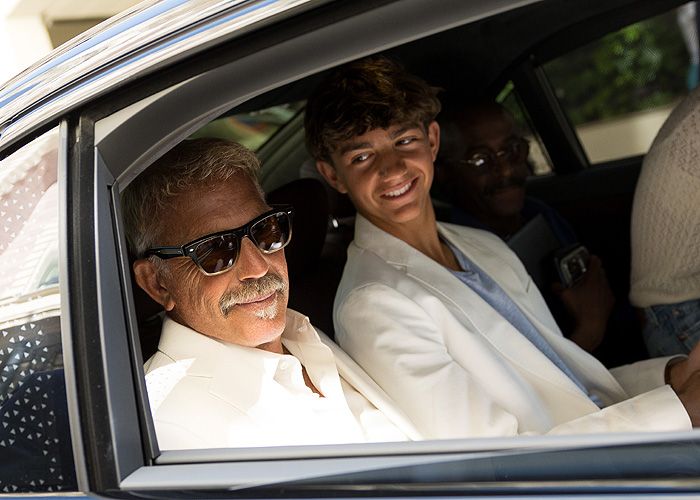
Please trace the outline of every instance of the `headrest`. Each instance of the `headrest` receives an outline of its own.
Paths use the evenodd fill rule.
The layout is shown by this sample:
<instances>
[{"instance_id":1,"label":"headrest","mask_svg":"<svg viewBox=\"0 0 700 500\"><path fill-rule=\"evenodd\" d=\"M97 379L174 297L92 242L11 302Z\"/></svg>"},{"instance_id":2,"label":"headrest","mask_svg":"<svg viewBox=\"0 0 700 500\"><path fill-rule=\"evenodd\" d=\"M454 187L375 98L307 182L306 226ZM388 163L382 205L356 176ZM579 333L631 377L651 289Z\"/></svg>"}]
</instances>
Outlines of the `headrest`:
<instances>
[{"instance_id":1,"label":"headrest","mask_svg":"<svg viewBox=\"0 0 700 500\"><path fill-rule=\"evenodd\" d=\"M324 186L319 180L311 178L301 178L284 185L268 193L267 198L268 204L288 204L294 207L292 240L286 248L285 252L290 278L315 268L321 255L326 236L329 214L329 207L328 200Z\"/></svg>"}]
</instances>

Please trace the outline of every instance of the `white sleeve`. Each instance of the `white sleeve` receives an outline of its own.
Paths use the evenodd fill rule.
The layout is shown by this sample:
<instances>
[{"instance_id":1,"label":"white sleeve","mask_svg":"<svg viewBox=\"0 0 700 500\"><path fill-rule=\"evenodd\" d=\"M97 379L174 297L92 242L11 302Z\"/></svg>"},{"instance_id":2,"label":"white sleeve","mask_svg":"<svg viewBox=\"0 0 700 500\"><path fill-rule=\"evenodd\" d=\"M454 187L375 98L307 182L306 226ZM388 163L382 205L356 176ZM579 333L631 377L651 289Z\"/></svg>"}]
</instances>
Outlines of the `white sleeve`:
<instances>
[{"instance_id":1,"label":"white sleeve","mask_svg":"<svg viewBox=\"0 0 700 500\"><path fill-rule=\"evenodd\" d=\"M388 286L375 283L353 290L338 308L335 315L336 336L341 346L387 393L406 414L426 439L507 436L520 434L518 417L501 406L490 396L489 388L480 383L470 371L455 360L448 351L438 326L419 304ZM548 431L553 434L607 432L685 430L691 428L688 415L671 389L665 386L557 426Z\"/></svg>"},{"instance_id":2,"label":"white sleeve","mask_svg":"<svg viewBox=\"0 0 700 500\"><path fill-rule=\"evenodd\" d=\"M640 361L614 368L610 370L613 375L627 393L633 397L665 385L665 370L666 366L670 360L679 356L668 356Z\"/></svg>"},{"instance_id":3,"label":"white sleeve","mask_svg":"<svg viewBox=\"0 0 700 500\"><path fill-rule=\"evenodd\" d=\"M488 394L488 390L480 386L469 373L452 358L436 325L420 306L403 295L385 285L373 284L352 291L336 313L336 336L340 344L391 397L407 415L425 438L432 439L477 436L499 436L516 434L518 430L517 419L494 404Z\"/></svg>"}]
</instances>

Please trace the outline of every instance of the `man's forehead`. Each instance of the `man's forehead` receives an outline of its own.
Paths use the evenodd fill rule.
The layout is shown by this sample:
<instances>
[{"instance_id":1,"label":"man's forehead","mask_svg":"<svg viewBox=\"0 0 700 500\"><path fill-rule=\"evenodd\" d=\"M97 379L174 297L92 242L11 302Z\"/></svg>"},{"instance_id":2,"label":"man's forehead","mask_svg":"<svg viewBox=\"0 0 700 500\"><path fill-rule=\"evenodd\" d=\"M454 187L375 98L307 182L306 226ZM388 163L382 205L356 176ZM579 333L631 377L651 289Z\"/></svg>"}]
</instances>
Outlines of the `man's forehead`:
<instances>
[{"instance_id":1,"label":"man's forehead","mask_svg":"<svg viewBox=\"0 0 700 500\"><path fill-rule=\"evenodd\" d=\"M463 121L461 126L465 141L469 147L487 146L495 142L504 142L510 139L518 136L514 120L506 112L496 110L486 113L476 113L467 120Z\"/></svg>"},{"instance_id":2,"label":"man's forehead","mask_svg":"<svg viewBox=\"0 0 700 500\"><path fill-rule=\"evenodd\" d=\"M201 185L193 186L188 190L173 198L172 212L168 219L168 228L179 241L173 244L180 245L209 234L240 227L244 225L269 209L253 182L240 177L230 182L225 182L218 185Z\"/></svg>"}]
</instances>

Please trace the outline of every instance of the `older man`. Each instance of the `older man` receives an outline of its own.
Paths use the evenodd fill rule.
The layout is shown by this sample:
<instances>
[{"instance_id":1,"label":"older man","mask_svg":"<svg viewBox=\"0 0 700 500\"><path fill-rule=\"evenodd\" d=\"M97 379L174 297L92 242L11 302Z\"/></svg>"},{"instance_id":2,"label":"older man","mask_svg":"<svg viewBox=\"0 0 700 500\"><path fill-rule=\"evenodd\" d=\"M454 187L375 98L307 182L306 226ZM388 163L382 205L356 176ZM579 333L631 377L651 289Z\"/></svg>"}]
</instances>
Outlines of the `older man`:
<instances>
[{"instance_id":1,"label":"older man","mask_svg":"<svg viewBox=\"0 0 700 500\"><path fill-rule=\"evenodd\" d=\"M158 351L146 364L146 380L160 448L167 449L383 441L419 438L417 432L366 374L326 338L324 343L305 317L287 309L288 281L284 250L292 235L292 207L269 207L255 178L259 164L253 153L238 144L209 139L185 141L167 153L129 186L123 199L129 243L137 258L133 266L136 281L166 312Z\"/></svg>"}]
</instances>

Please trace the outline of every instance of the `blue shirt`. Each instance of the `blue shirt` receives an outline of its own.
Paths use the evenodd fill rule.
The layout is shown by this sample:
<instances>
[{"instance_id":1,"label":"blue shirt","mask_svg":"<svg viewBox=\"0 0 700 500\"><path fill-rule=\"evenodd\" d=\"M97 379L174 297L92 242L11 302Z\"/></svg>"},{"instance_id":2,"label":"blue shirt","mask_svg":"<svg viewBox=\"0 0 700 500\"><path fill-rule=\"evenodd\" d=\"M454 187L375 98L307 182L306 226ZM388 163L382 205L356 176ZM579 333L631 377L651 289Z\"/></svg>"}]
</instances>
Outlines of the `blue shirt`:
<instances>
[{"instance_id":1,"label":"blue shirt","mask_svg":"<svg viewBox=\"0 0 700 500\"><path fill-rule=\"evenodd\" d=\"M455 276L498 312L517 330L531 342L544 354L563 372L595 403L600 407L602 403L597 396L590 394L586 387L571 370L517 305L492 278L475 264L457 248L446 241L463 271L451 271Z\"/></svg>"}]
</instances>

